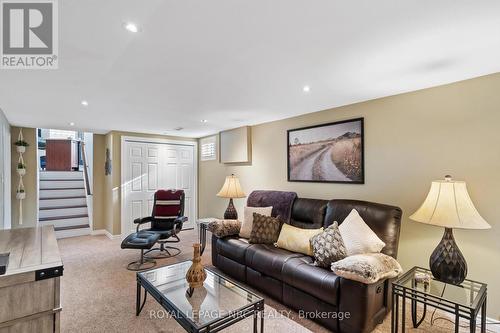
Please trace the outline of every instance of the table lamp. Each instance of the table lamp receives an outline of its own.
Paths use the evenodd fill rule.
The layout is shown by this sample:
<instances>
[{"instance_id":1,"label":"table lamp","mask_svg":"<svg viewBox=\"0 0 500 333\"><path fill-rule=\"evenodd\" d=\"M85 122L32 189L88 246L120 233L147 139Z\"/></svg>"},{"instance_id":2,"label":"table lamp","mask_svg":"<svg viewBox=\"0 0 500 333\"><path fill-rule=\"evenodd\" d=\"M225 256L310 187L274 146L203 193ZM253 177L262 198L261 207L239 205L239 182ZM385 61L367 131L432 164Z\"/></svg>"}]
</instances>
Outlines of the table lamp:
<instances>
[{"instance_id":1,"label":"table lamp","mask_svg":"<svg viewBox=\"0 0 500 333\"><path fill-rule=\"evenodd\" d=\"M443 238L431 255L429 263L432 274L436 279L446 283L457 285L463 282L467 274L467 265L465 259L453 238L452 228L467 229L488 229L492 227L482 218L474 206L466 188L466 183L462 181L454 181L451 176L447 175L444 181L433 181L429 192L424 202L418 210L410 216L412 220L423 223L438 226L445 228Z\"/></svg>"},{"instance_id":2,"label":"table lamp","mask_svg":"<svg viewBox=\"0 0 500 333\"><path fill-rule=\"evenodd\" d=\"M227 176L223 186L217 195L218 196L224 198L229 198L229 204L224 214L224 219L230 219L237 220L238 218L237 212L233 204L233 198L243 198L247 195L242 191L239 180L233 173L231 176Z\"/></svg>"}]
</instances>

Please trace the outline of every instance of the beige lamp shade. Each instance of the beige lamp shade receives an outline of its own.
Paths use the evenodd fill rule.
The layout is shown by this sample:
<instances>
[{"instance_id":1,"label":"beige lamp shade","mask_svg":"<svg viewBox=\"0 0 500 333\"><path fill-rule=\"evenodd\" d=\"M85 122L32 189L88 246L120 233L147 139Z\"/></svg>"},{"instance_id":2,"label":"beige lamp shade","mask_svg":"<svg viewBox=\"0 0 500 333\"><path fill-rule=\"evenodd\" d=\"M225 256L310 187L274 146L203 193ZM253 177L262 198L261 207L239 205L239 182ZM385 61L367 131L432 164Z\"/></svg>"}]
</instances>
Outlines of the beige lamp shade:
<instances>
[{"instance_id":1,"label":"beige lamp shade","mask_svg":"<svg viewBox=\"0 0 500 333\"><path fill-rule=\"evenodd\" d=\"M480 215L473 203L467 191L466 183L462 181L453 181L449 175L444 181L433 181L429 192L424 202L418 210L409 217L413 220L422 223L449 228L472 229L487 229L491 227Z\"/></svg>"},{"instance_id":2,"label":"beige lamp shade","mask_svg":"<svg viewBox=\"0 0 500 333\"><path fill-rule=\"evenodd\" d=\"M242 198L246 197L246 196L241 187L239 180L236 176L232 175L226 177L224 184L221 189L217 194L217 196L225 198Z\"/></svg>"}]
</instances>

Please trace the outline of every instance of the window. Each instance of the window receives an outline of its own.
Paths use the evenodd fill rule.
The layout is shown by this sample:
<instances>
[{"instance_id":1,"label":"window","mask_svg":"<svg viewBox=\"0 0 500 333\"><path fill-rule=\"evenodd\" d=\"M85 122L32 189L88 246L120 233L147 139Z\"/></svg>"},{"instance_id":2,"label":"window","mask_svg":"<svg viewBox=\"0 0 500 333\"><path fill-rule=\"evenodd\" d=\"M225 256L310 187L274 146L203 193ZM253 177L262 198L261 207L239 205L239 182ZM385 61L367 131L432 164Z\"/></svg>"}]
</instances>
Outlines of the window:
<instances>
[{"instance_id":1,"label":"window","mask_svg":"<svg viewBox=\"0 0 500 333\"><path fill-rule=\"evenodd\" d=\"M201 161L203 161L216 160L217 156L217 148L216 150L217 141L216 136L212 136L210 137L204 138L200 140L201 157Z\"/></svg>"}]
</instances>

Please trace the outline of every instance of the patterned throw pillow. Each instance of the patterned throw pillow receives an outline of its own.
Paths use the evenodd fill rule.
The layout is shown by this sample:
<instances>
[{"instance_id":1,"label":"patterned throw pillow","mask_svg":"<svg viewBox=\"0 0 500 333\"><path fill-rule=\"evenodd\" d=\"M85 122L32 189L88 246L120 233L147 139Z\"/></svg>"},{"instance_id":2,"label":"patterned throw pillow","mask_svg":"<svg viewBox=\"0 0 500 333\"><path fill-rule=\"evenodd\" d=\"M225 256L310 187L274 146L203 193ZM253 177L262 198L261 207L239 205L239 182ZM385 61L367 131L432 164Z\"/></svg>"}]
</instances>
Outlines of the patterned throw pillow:
<instances>
[{"instance_id":1,"label":"patterned throw pillow","mask_svg":"<svg viewBox=\"0 0 500 333\"><path fill-rule=\"evenodd\" d=\"M268 206L270 207L245 207L244 210L244 216L239 236L243 238L249 239L251 234L253 223L253 213L256 213L267 216L271 216L273 206Z\"/></svg>"},{"instance_id":2,"label":"patterned throw pillow","mask_svg":"<svg viewBox=\"0 0 500 333\"><path fill-rule=\"evenodd\" d=\"M384 279L398 277L403 271L399 263L393 258L381 253L368 253L366 254L360 254L347 257L332 264L331 269L337 275L344 278L360 282L366 284L371 284Z\"/></svg>"},{"instance_id":3,"label":"patterned throw pillow","mask_svg":"<svg viewBox=\"0 0 500 333\"><path fill-rule=\"evenodd\" d=\"M240 231L241 226L241 222L237 220L215 220L217 221L210 222L207 229L211 232L218 237L221 238L234 235L238 235Z\"/></svg>"},{"instance_id":4,"label":"patterned throw pillow","mask_svg":"<svg viewBox=\"0 0 500 333\"><path fill-rule=\"evenodd\" d=\"M252 231L250 236L249 243L258 244L274 244L278 239L281 227L281 221L279 216L275 218L274 217L266 216L257 213L253 213L253 222Z\"/></svg>"},{"instance_id":5,"label":"patterned throw pillow","mask_svg":"<svg viewBox=\"0 0 500 333\"><path fill-rule=\"evenodd\" d=\"M310 241L315 259L315 265L322 267L329 268L331 264L346 257L346 249L339 230L337 221L335 222L319 234L312 237Z\"/></svg>"}]
</instances>

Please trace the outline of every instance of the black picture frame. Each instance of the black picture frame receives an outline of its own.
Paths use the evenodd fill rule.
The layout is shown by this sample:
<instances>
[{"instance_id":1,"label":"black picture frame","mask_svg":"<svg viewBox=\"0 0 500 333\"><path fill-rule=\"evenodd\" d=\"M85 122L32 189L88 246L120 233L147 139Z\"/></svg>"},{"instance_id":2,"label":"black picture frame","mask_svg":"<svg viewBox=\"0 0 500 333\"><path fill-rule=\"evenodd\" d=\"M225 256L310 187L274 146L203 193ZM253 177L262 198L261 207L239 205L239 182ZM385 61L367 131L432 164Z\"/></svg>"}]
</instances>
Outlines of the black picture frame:
<instances>
[{"instance_id":1,"label":"black picture frame","mask_svg":"<svg viewBox=\"0 0 500 333\"><path fill-rule=\"evenodd\" d=\"M364 122L364 118L362 117L327 123L292 129L287 130L287 180L290 182L298 182L321 183L328 183L351 184L365 184L365 163ZM359 122L360 145L361 154L360 159L361 167L361 174L359 179L341 180L308 179L292 179L291 172L290 147L291 149L290 140L291 133L301 131L317 128L327 127L332 126L349 123L353 123L355 122Z\"/></svg>"}]
</instances>

